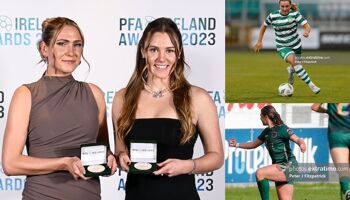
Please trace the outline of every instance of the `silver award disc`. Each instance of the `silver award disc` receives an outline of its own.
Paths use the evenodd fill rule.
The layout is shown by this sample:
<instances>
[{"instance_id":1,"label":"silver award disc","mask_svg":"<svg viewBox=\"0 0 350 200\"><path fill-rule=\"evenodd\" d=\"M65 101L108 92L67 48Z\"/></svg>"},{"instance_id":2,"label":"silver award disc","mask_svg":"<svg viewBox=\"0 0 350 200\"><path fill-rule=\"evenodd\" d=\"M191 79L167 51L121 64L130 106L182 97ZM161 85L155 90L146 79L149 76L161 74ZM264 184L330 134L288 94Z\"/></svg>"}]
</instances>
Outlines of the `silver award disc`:
<instances>
[{"instance_id":1,"label":"silver award disc","mask_svg":"<svg viewBox=\"0 0 350 200\"><path fill-rule=\"evenodd\" d=\"M144 162L138 162L140 163L135 163L134 166L136 169L141 170L147 170L151 169L152 165L150 163Z\"/></svg>"},{"instance_id":2,"label":"silver award disc","mask_svg":"<svg viewBox=\"0 0 350 200\"><path fill-rule=\"evenodd\" d=\"M104 171L105 169L106 168L102 165L91 165L87 167L87 170L94 173L99 173Z\"/></svg>"}]
</instances>

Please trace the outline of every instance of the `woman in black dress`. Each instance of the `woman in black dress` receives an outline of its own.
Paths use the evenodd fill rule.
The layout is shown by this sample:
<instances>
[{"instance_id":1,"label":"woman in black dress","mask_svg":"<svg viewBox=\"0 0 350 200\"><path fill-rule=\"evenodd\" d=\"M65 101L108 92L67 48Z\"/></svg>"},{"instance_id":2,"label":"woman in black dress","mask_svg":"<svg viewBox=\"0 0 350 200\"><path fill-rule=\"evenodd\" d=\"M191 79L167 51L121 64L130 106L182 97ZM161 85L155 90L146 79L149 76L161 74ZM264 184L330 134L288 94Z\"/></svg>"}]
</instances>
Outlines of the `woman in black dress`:
<instances>
[{"instance_id":1,"label":"woman in black dress","mask_svg":"<svg viewBox=\"0 0 350 200\"><path fill-rule=\"evenodd\" d=\"M157 142L157 170L151 174L138 174L128 173L126 185L126 199L199 199L195 184L194 173L204 173L212 171L221 167L224 160L222 141L220 132L216 107L208 93L203 89L192 85L185 79L184 72L186 64L184 58L181 34L177 26L170 18L158 18L147 25L138 45L135 70L126 88L119 90L115 96L113 103L113 120L116 136L116 150L117 160L120 164L121 169L126 171L130 170L130 140L152 140ZM202 141L204 150L204 155L198 158L192 159L194 145L199 134Z\"/></svg>"}]
</instances>

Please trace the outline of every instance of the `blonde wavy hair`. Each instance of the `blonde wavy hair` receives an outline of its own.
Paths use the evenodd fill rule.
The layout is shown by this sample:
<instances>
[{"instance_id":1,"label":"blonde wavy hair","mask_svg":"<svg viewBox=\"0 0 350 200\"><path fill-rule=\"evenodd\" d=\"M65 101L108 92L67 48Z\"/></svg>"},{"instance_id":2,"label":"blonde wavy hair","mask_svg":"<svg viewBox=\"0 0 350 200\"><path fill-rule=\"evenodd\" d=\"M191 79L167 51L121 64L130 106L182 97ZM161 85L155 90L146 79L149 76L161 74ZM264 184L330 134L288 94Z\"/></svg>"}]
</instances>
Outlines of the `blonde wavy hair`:
<instances>
[{"instance_id":1,"label":"blonde wavy hair","mask_svg":"<svg viewBox=\"0 0 350 200\"><path fill-rule=\"evenodd\" d=\"M84 47L85 43L85 39L83 34L80 28L76 22L68 18L64 17L56 17L52 18L49 18L45 19L42 23L42 34L40 39L37 44L37 47L41 57L41 61L40 59L39 63L43 62L47 64L48 60L43 54L40 47L41 43L45 43L45 45L52 48L53 47L55 42L56 42L57 37L62 30L65 26L71 26L77 29L82 39L82 44ZM90 71L90 66L89 62L85 59L83 52L82 51L82 56L83 60L87 63Z\"/></svg>"}]
</instances>

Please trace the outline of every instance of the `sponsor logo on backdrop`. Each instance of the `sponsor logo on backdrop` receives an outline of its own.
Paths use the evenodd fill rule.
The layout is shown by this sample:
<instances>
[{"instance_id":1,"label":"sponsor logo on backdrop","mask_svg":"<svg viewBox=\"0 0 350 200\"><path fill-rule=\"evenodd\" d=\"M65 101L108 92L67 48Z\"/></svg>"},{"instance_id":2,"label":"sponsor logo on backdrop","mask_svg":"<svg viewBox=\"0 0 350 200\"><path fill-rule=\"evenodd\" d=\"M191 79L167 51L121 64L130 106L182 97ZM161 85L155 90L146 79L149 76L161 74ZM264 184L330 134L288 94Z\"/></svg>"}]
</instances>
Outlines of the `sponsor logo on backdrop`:
<instances>
[{"instance_id":1,"label":"sponsor logo on backdrop","mask_svg":"<svg viewBox=\"0 0 350 200\"><path fill-rule=\"evenodd\" d=\"M215 180L213 176L214 176L214 172L207 172L209 173L200 174L196 174L196 188L198 192L201 192L210 191L214 190ZM118 191L125 191L125 185L126 181L125 177L122 176L122 171L118 169L116 172L117 178L118 176L116 183L116 187Z\"/></svg>"},{"instance_id":2,"label":"sponsor logo on backdrop","mask_svg":"<svg viewBox=\"0 0 350 200\"><path fill-rule=\"evenodd\" d=\"M15 177L9 177L5 175L3 170L1 162L0 163L0 195L1 193L1 192L10 191L19 191L23 190L25 181L25 178Z\"/></svg>"},{"instance_id":3,"label":"sponsor logo on backdrop","mask_svg":"<svg viewBox=\"0 0 350 200\"><path fill-rule=\"evenodd\" d=\"M225 111L225 107L224 92L216 91L208 91L208 93L212 98L217 108L218 118L221 119L221 118L224 119L225 117L226 112Z\"/></svg>"},{"instance_id":4,"label":"sponsor logo on backdrop","mask_svg":"<svg viewBox=\"0 0 350 200\"><path fill-rule=\"evenodd\" d=\"M207 172L209 173L201 174L196 174L196 187L198 192L211 191L214 189L214 183L215 183L213 178L214 172Z\"/></svg>"},{"instance_id":5,"label":"sponsor logo on backdrop","mask_svg":"<svg viewBox=\"0 0 350 200\"><path fill-rule=\"evenodd\" d=\"M106 108L107 118L111 117L111 112L113 100L115 93L115 91L104 91L104 95L106 104Z\"/></svg>"},{"instance_id":6,"label":"sponsor logo on backdrop","mask_svg":"<svg viewBox=\"0 0 350 200\"><path fill-rule=\"evenodd\" d=\"M41 24L42 20L36 17L22 17L3 15L0 12L0 46L23 46L36 45L37 41L41 38Z\"/></svg>"},{"instance_id":7,"label":"sponsor logo on backdrop","mask_svg":"<svg viewBox=\"0 0 350 200\"><path fill-rule=\"evenodd\" d=\"M216 18L212 17L175 17L171 19L176 23L182 34L183 44L185 46L189 45L192 46L212 46L216 44L216 29L217 27L216 22ZM150 22L156 18L152 16L147 16L143 17L118 18L118 37L117 35L118 42L118 46L133 46L137 45L142 35L141 35L143 30L147 25Z\"/></svg>"},{"instance_id":8,"label":"sponsor logo on backdrop","mask_svg":"<svg viewBox=\"0 0 350 200\"><path fill-rule=\"evenodd\" d=\"M116 186L116 187L118 191L123 191L124 193L125 189L125 185L126 181L125 176L122 176L122 171L119 169L117 169L117 171L115 173L117 177ZM124 175L126 175L125 172Z\"/></svg>"},{"instance_id":9,"label":"sponsor logo on backdrop","mask_svg":"<svg viewBox=\"0 0 350 200\"><path fill-rule=\"evenodd\" d=\"M4 108L3 104L5 99L5 96L3 91L0 91L0 119L4 117Z\"/></svg>"}]
</instances>

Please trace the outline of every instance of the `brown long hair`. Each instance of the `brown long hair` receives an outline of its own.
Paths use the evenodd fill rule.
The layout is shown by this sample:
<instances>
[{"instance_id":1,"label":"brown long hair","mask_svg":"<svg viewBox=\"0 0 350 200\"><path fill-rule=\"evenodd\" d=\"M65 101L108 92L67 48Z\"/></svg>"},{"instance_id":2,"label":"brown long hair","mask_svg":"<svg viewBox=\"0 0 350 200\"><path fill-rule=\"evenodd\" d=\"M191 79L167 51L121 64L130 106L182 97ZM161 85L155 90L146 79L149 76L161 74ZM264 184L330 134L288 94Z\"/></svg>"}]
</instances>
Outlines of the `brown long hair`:
<instances>
[{"instance_id":1,"label":"brown long hair","mask_svg":"<svg viewBox=\"0 0 350 200\"><path fill-rule=\"evenodd\" d=\"M291 4L292 4L291 0L279 0L279 4L281 1L287 1Z\"/></svg>"},{"instance_id":2,"label":"brown long hair","mask_svg":"<svg viewBox=\"0 0 350 200\"><path fill-rule=\"evenodd\" d=\"M261 114L264 116L268 116L268 117L274 124L275 125L280 125L284 124L284 123L281 118L280 116L273 106L269 105L266 106L261 109Z\"/></svg>"},{"instance_id":3,"label":"brown long hair","mask_svg":"<svg viewBox=\"0 0 350 200\"><path fill-rule=\"evenodd\" d=\"M189 141L194 134L195 130L195 126L192 121L190 90L191 86L184 76L185 66L189 66L185 62L182 40L181 34L176 24L170 18L158 18L147 25L139 42L137 47L136 64L134 71L127 85L124 97L124 102L121 111L120 116L117 120L118 129L117 134L120 139L124 140L132 126L134 121L137 108L137 104L142 90L144 88L144 84L148 77L148 69L146 66L146 59L142 57L141 51L148 48L150 40L154 33L159 32L168 34L172 43L175 47L175 52L177 59L170 74L170 89L173 93L173 102L181 124L181 130L182 134L180 144L184 144Z\"/></svg>"},{"instance_id":4,"label":"brown long hair","mask_svg":"<svg viewBox=\"0 0 350 200\"><path fill-rule=\"evenodd\" d=\"M42 23L42 32L41 39L38 41L37 46L39 53L40 53L41 59L38 63L44 62L48 62L47 58L45 57L41 51L40 45L43 41L44 42L46 46L52 47L56 41L57 37L65 25L66 26L71 26L75 27L78 31L82 39L82 44L84 47L85 41L85 40L82 32L76 22L68 18L64 17L55 17L53 18L49 18L45 19ZM89 63L85 58L82 51L82 57L85 62L86 62L90 70L90 65Z\"/></svg>"},{"instance_id":5,"label":"brown long hair","mask_svg":"<svg viewBox=\"0 0 350 200\"><path fill-rule=\"evenodd\" d=\"M295 11L299 11L299 8L297 4L291 2L293 1L289 0L279 0L279 5L281 2L282 1L288 1L291 5L291 10Z\"/></svg>"}]
</instances>

